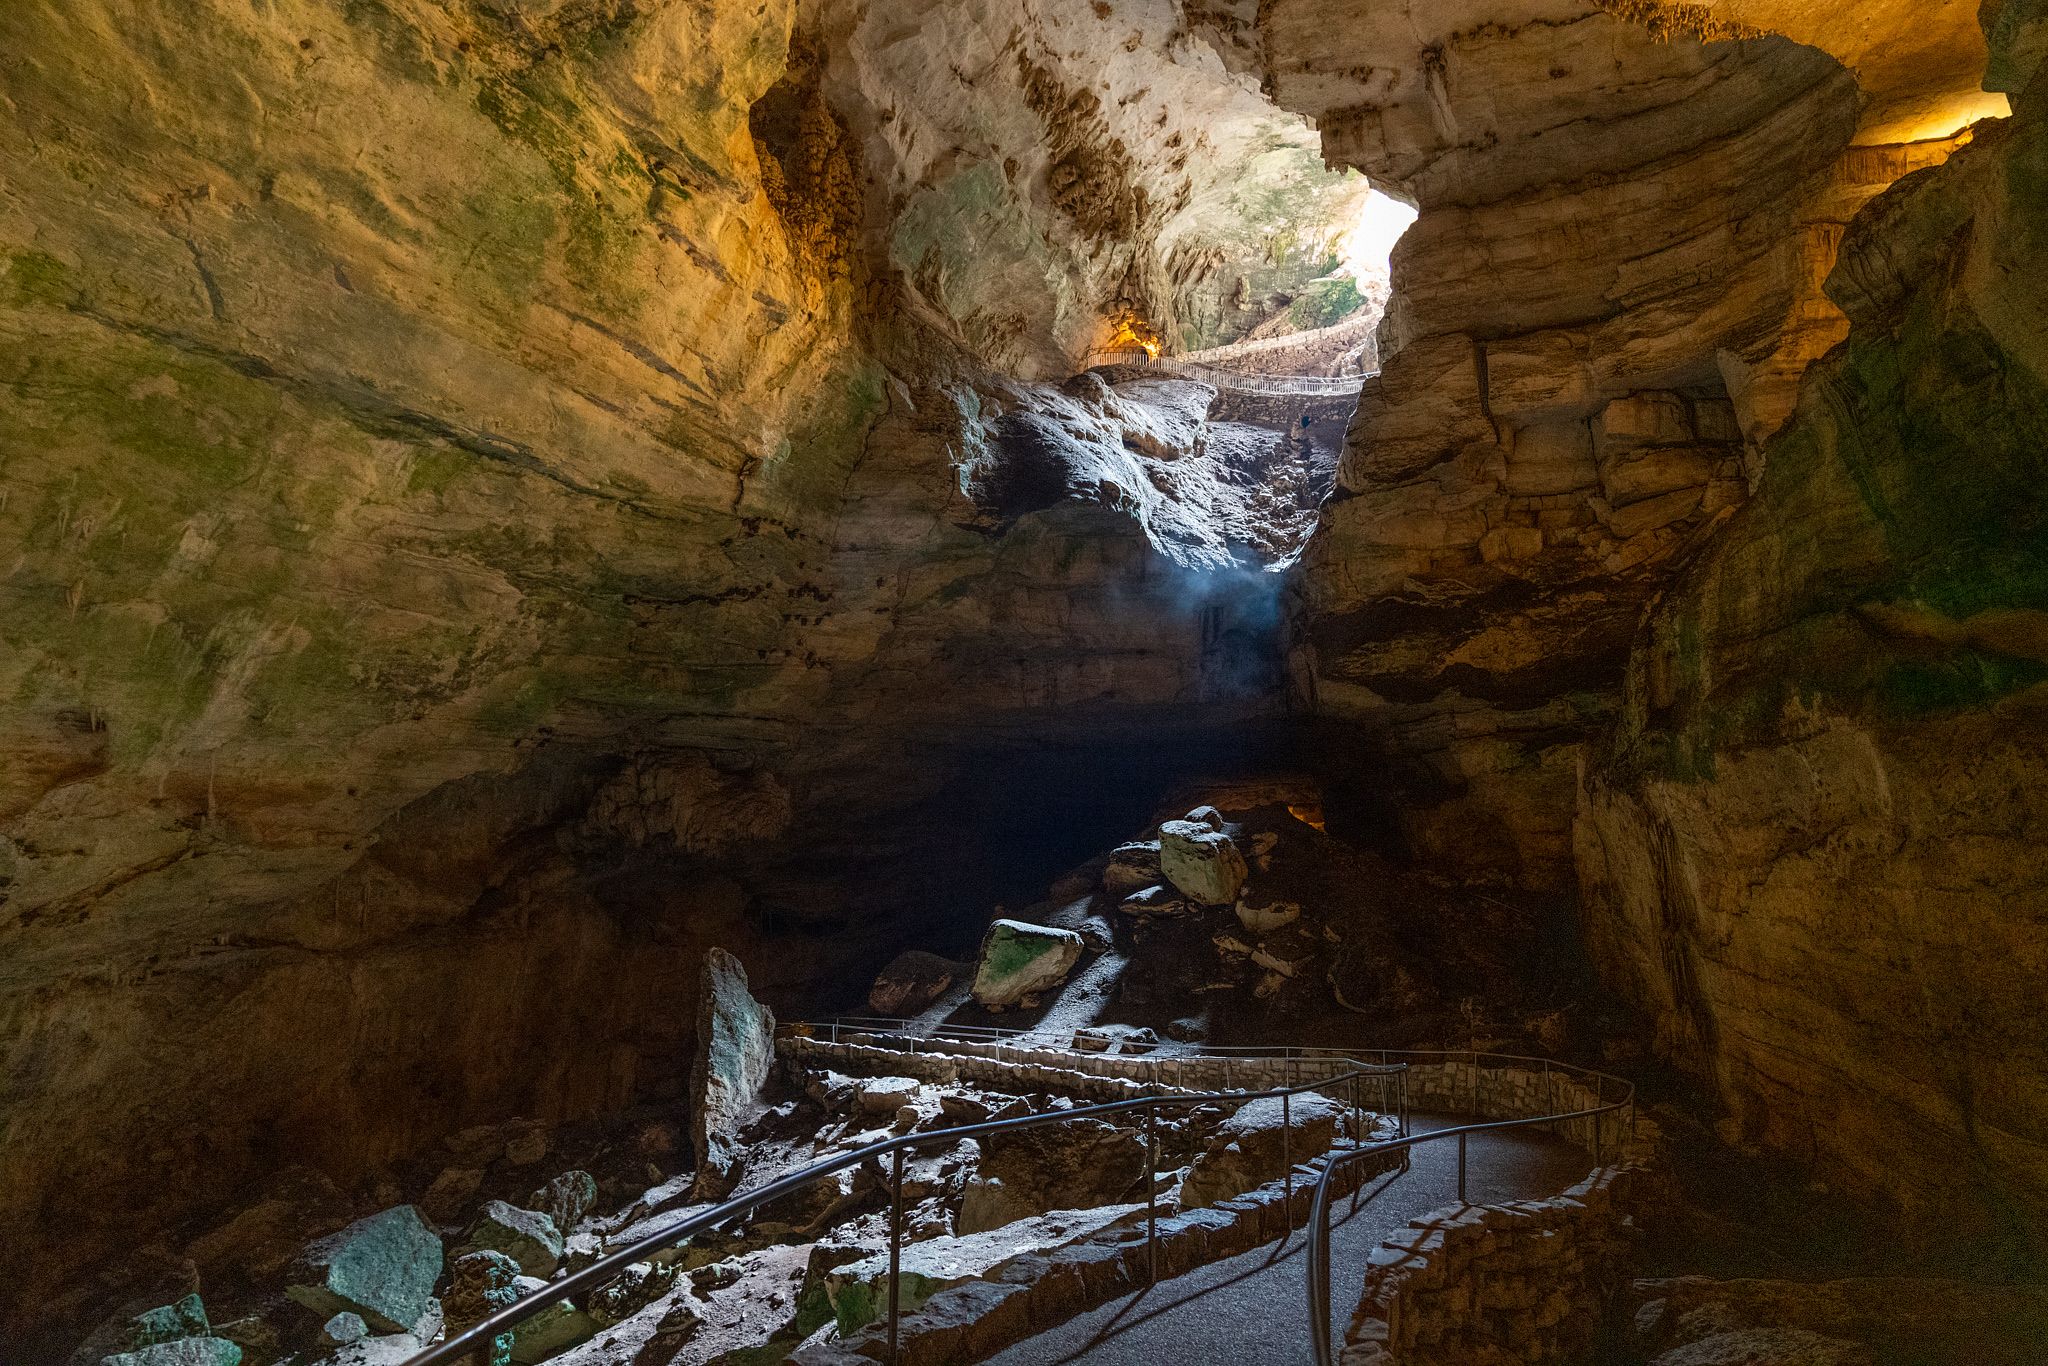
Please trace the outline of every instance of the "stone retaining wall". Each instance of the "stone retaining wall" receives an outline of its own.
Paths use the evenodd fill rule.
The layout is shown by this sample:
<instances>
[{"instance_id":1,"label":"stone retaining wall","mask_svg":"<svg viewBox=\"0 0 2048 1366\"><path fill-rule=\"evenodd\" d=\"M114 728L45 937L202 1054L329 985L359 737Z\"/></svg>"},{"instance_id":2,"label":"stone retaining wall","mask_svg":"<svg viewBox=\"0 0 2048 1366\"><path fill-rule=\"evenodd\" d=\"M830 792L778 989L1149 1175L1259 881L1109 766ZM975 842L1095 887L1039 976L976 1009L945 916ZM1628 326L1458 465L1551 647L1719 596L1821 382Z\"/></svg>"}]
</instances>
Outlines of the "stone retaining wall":
<instances>
[{"instance_id":1,"label":"stone retaining wall","mask_svg":"<svg viewBox=\"0 0 2048 1366\"><path fill-rule=\"evenodd\" d=\"M1635 1229L1627 1211L1644 1168L1601 1168L1563 1195L1547 1200L1450 1207L1412 1221L1408 1230L1382 1243L1369 1259L1365 1290L1341 1354L1342 1366L1420 1366L1487 1366L1584 1360L1595 1346L1607 1307L1627 1285Z\"/></svg>"},{"instance_id":2,"label":"stone retaining wall","mask_svg":"<svg viewBox=\"0 0 2048 1366\"><path fill-rule=\"evenodd\" d=\"M794 1062L849 1071L880 1071L938 1083L966 1081L999 1089L1040 1089L1104 1102L1155 1094L1275 1089L1340 1077L1355 1066L1343 1058L1298 1057L1292 1060L1090 1053L1026 1044L913 1039L907 1036L843 1033L838 1041L787 1033L777 1040L778 1051ZM1373 1078L1359 1079L1354 1097L1350 1083L1330 1089L1333 1098L1385 1113L1396 1109L1397 1091Z\"/></svg>"},{"instance_id":3,"label":"stone retaining wall","mask_svg":"<svg viewBox=\"0 0 2048 1366\"><path fill-rule=\"evenodd\" d=\"M1473 1121L1516 1119L1597 1108L1605 1102L1596 1084L1535 1062L1507 1065L1448 1059L1438 1062L1410 1062L1406 1077L1410 1111L1472 1117ZM1556 1121L1542 1128L1587 1150L1596 1160L1624 1163L1645 1159L1651 1148L1630 1133L1634 1117L1630 1107L1603 1115Z\"/></svg>"},{"instance_id":4,"label":"stone retaining wall","mask_svg":"<svg viewBox=\"0 0 2048 1366\"><path fill-rule=\"evenodd\" d=\"M1412 1221L1407 1231L1383 1242L1369 1259L1363 1291L1341 1358L1345 1366L1492 1366L1581 1360L1592 1347L1613 1298L1626 1287L1635 1233L1634 1215L1653 1180L1658 1127L1628 1109L1540 1126L1585 1148L1604 1164L1560 1197L1479 1206L1451 1205ZM1603 1102L1596 1086L1570 1074L1536 1066L1449 1061L1409 1064L1410 1108L1494 1120L1595 1108Z\"/></svg>"}]
</instances>

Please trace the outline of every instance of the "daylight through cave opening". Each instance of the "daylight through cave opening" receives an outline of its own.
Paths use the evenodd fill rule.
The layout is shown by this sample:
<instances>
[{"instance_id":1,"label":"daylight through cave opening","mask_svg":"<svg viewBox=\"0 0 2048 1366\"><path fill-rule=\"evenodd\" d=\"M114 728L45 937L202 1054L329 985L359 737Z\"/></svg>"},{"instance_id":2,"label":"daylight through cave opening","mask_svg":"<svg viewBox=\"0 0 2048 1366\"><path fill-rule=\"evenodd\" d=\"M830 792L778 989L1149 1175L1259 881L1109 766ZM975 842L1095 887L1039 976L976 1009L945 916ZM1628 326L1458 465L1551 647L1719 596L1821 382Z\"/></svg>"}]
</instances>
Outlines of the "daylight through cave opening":
<instances>
[{"instance_id":1,"label":"daylight through cave opening","mask_svg":"<svg viewBox=\"0 0 2048 1366\"><path fill-rule=\"evenodd\" d=\"M1263 1262L1220 1314L1192 1268L1276 1236L1308 1179L1375 1178L1331 1262L1331 1327L1382 1366L1492 1359L2033 1361L2048 1333L2048 1042L2039 1008L2048 838L2047 482L2048 21L2038 0L769 0L19 1L0 7L0 1219L0 1355L42 1366L392 1366L428 1353L609 1366L886 1358L892 1264L931 1298L896 1325L903 1360L1304 1359L1302 1258ZM694 1209L800 1172L782 1200L685 1228ZM1427 1135L1469 1117L1543 1124L1473 1136L1469 1165ZM1070 1106L1165 1090L1188 1106L1075 1117ZM1474 1232L1373 1251L1346 1237L1407 1225ZM1390 1062L1361 1087L1301 1075L1331 1057ZM1108 1306L1153 1269L1171 1285L1143 1316ZM914 1020L847 1036L844 1011ZM1377 1171L1407 1119L1414 1164Z\"/></svg>"}]
</instances>

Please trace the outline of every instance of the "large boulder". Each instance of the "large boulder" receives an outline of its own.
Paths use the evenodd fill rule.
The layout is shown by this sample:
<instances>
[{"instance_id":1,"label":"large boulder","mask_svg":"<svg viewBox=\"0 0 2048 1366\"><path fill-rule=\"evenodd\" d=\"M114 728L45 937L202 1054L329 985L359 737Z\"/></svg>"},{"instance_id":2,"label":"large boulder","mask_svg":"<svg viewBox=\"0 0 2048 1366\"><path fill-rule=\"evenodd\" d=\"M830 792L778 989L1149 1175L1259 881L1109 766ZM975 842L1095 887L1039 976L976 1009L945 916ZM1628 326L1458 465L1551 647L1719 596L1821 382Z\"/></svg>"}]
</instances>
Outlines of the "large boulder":
<instances>
[{"instance_id":1,"label":"large boulder","mask_svg":"<svg viewBox=\"0 0 2048 1366\"><path fill-rule=\"evenodd\" d=\"M292 1265L286 1294L325 1320L345 1310L359 1314L371 1327L383 1332L409 1332L425 1317L433 1302L432 1290L443 1266L442 1240L411 1205L401 1205L367 1217L307 1246Z\"/></svg>"},{"instance_id":2,"label":"large boulder","mask_svg":"<svg viewBox=\"0 0 2048 1366\"><path fill-rule=\"evenodd\" d=\"M559 1265L564 1246L563 1236L549 1216L536 1211L521 1209L501 1200L487 1201L466 1235L464 1251L496 1251L510 1257L525 1275L543 1278L552 1275Z\"/></svg>"},{"instance_id":3,"label":"large boulder","mask_svg":"<svg viewBox=\"0 0 2048 1366\"><path fill-rule=\"evenodd\" d=\"M972 992L974 999L985 1007L998 1010L1015 1006L1063 982L1081 957L1083 941L1077 932L1000 918L992 923L982 941Z\"/></svg>"},{"instance_id":4,"label":"large boulder","mask_svg":"<svg viewBox=\"0 0 2048 1366\"><path fill-rule=\"evenodd\" d=\"M1327 1151L1339 1135L1345 1109L1337 1102L1313 1092L1293 1096L1285 1103L1277 1097L1249 1101L1219 1127L1206 1150L1197 1158L1182 1185L1179 1202L1182 1209L1206 1208L1284 1176L1286 1159L1298 1165Z\"/></svg>"},{"instance_id":5,"label":"large boulder","mask_svg":"<svg viewBox=\"0 0 2048 1366\"><path fill-rule=\"evenodd\" d=\"M1169 883L1187 896L1206 905L1219 906L1233 904L1248 875L1247 863L1229 836L1201 821L1167 821L1161 825L1161 870Z\"/></svg>"},{"instance_id":6,"label":"large boulder","mask_svg":"<svg viewBox=\"0 0 2048 1366\"><path fill-rule=\"evenodd\" d=\"M1098 1120L1078 1119L1062 1124L1033 1127L1006 1134L993 1134L982 1140L983 1155L974 1178L967 1185L954 1227L960 1235L976 1233L1056 1210L1082 1209L1123 1202L1144 1181L1146 1146L1140 1134Z\"/></svg>"},{"instance_id":7,"label":"large boulder","mask_svg":"<svg viewBox=\"0 0 2048 1366\"><path fill-rule=\"evenodd\" d=\"M737 1132L751 1111L774 1063L774 1015L750 994L746 972L737 958L722 948L708 950L701 972L695 1059L691 1075L692 1135L698 1162L698 1194L722 1197L737 1179L739 1160Z\"/></svg>"},{"instance_id":8,"label":"large boulder","mask_svg":"<svg viewBox=\"0 0 2048 1366\"><path fill-rule=\"evenodd\" d=\"M868 1007L875 1015L888 1018L907 1017L918 1014L941 998L965 973L965 965L922 950L908 950L894 958L875 979L868 996Z\"/></svg>"}]
</instances>

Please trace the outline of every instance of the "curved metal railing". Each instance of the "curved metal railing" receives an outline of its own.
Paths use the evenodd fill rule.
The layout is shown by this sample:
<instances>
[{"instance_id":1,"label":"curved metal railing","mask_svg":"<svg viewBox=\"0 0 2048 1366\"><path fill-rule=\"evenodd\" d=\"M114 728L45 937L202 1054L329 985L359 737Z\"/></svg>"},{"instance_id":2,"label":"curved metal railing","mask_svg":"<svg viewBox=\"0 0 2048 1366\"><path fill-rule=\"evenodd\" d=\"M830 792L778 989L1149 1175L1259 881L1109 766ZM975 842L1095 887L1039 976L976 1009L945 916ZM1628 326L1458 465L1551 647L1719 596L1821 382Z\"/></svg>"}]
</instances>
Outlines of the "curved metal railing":
<instances>
[{"instance_id":1,"label":"curved metal railing","mask_svg":"<svg viewBox=\"0 0 2048 1366\"><path fill-rule=\"evenodd\" d=\"M479 1350L488 1361L495 1338L543 1311L609 1281L633 1263L819 1181L885 1156L891 1159L891 1233L889 1253L889 1362L896 1362L900 1314L899 1280L903 1217L903 1162L905 1152L926 1144L946 1143L1079 1119L1145 1111L1148 1270L1156 1281L1157 1163L1157 1119L1160 1108L1279 1098L1283 1101L1283 1168L1290 1195L1293 1174L1288 1107L1293 1096L1349 1083L1355 1134L1360 1110L1360 1084L1365 1078L1404 1077L1406 1064L1365 1064L1337 1050L1316 1050L1325 1061L1352 1064L1343 1072L1301 1084L1255 1091L1232 1090L1148 1096L891 1137L812 1164L636 1240L411 1358L405 1366L447 1366ZM912 1022L872 1020L860 1022L832 1021L829 1026L834 1041L844 1032L857 1037L948 1037L943 1033L905 1034ZM1264 1060L1289 1050L1237 1050L1219 1056ZM874 1026L896 1026L892 1032Z\"/></svg>"},{"instance_id":2,"label":"curved metal railing","mask_svg":"<svg viewBox=\"0 0 2048 1366\"><path fill-rule=\"evenodd\" d=\"M1546 1074L1559 1073L1580 1081L1593 1081L1599 1104L1577 1110L1468 1124L1413 1135L1404 1129L1401 1137L1347 1153L1331 1152L1318 1176L1308 1218L1307 1301L1315 1366L1334 1366L1330 1296L1331 1252L1329 1211L1333 1176L1343 1167L1366 1156L1395 1151L1405 1154L1423 1143L1456 1138L1458 1145L1458 1200L1466 1202L1466 1138L1476 1133L1591 1119L1591 1157L1597 1169L1602 1154L1601 1117L1627 1108L1629 1114L1623 1135L1632 1134L1634 1125L1634 1085L1623 1078L1545 1059L1473 1052L1421 1054L1403 1049L1405 1056L1429 1056L1446 1060L1464 1057L1473 1070L1472 1109L1478 1113L1477 1075L1483 1059L1506 1064L1538 1063ZM1619 1099L1607 1101L1608 1083L1621 1087Z\"/></svg>"}]
</instances>

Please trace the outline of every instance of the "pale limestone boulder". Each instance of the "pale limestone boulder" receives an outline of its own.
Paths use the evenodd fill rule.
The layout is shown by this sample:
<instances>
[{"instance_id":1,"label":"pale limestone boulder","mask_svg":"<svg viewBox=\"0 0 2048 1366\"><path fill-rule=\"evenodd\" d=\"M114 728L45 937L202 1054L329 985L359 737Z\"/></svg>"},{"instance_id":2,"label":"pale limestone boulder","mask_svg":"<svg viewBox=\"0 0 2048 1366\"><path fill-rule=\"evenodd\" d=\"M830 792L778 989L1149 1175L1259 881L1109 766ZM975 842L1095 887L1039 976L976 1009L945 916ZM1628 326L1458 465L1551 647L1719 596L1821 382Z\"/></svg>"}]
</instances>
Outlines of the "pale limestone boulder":
<instances>
[{"instance_id":1,"label":"pale limestone boulder","mask_svg":"<svg viewBox=\"0 0 2048 1366\"><path fill-rule=\"evenodd\" d=\"M1249 1101L1219 1127L1207 1148L1196 1159L1182 1185L1179 1199L1182 1208L1205 1208L1286 1175L1283 1155L1297 1165L1323 1153L1337 1140L1344 1122L1344 1106L1312 1091L1289 1098L1284 1107L1280 1097Z\"/></svg>"},{"instance_id":2,"label":"pale limestone boulder","mask_svg":"<svg viewBox=\"0 0 2048 1366\"><path fill-rule=\"evenodd\" d=\"M1216 906L1232 904L1249 873L1245 860L1230 837L1206 824L1189 821L1168 821L1161 825L1161 870L1175 888L1201 904Z\"/></svg>"},{"instance_id":3,"label":"pale limestone boulder","mask_svg":"<svg viewBox=\"0 0 2048 1366\"><path fill-rule=\"evenodd\" d=\"M464 1252L495 1251L510 1257L525 1275L546 1279L557 1269L564 1247L564 1237L547 1214L516 1207L499 1199L485 1202L480 1214L465 1235Z\"/></svg>"},{"instance_id":4,"label":"pale limestone boulder","mask_svg":"<svg viewBox=\"0 0 2048 1366\"><path fill-rule=\"evenodd\" d=\"M1140 1133L1097 1120L1080 1119L989 1136L981 1140L982 1157L964 1191L954 1228L963 1235L981 1232L1055 1210L1087 1209L1124 1202L1142 1182L1146 1161L1145 1143Z\"/></svg>"}]
</instances>

